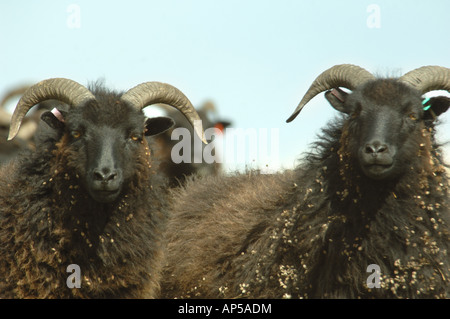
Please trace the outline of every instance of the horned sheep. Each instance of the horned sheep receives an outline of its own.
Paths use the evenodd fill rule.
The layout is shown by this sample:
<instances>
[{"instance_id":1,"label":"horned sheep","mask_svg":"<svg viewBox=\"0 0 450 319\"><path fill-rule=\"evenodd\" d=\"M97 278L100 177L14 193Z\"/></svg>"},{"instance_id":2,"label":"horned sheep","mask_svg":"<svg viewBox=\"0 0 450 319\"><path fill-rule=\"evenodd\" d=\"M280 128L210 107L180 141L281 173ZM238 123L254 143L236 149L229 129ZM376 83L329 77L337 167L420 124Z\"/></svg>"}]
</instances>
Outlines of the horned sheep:
<instances>
[{"instance_id":1,"label":"horned sheep","mask_svg":"<svg viewBox=\"0 0 450 319\"><path fill-rule=\"evenodd\" d=\"M0 298L153 298L158 297L160 274L164 252L164 232L167 215L165 208L166 194L164 183L145 137L157 134L171 127L173 120L164 117L146 118L141 110L150 104L163 103L173 106L184 114L191 123L200 119L185 95L173 86L158 82L143 83L122 94L111 91L97 84L87 88L72 80L58 78L45 80L29 88L18 103L12 118L9 139L15 138L25 114L35 105L49 99L59 100L69 106L68 110L54 109L41 115L47 128L40 132L36 144L36 149L20 156L0 171Z\"/></svg>"},{"instance_id":2,"label":"horned sheep","mask_svg":"<svg viewBox=\"0 0 450 319\"><path fill-rule=\"evenodd\" d=\"M215 150L215 156L214 161L206 161L203 157L203 153L205 145L194 132L192 127L186 119L179 113L172 109L166 111L167 116L174 120L175 124L172 128L163 133L150 138L154 141L155 147L155 155L160 161L160 170L169 180L169 185L172 187L183 185L188 177L193 175L198 176L215 176L223 173L221 161L217 150ZM217 109L212 101L207 101L200 107L196 109L199 116L202 121L202 126L206 133L210 129L215 129L217 134L224 134L227 127L232 123L217 117ZM188 160L183 154L183 160L180 162L174 159L173 153L178 156L177 152L189 152ZM187 131L179 142L180 137L174 134L176 129ZM191 147L180 150L175 146L179 143L185 143ZM208 147L215 149L214 141L213 139ZM188 139L191 140L187 142L183 139Z\"/></svg>"},{"instance_id":3,"label":"horned sheep","mask_svg":"<svg viewBox=\"0 0 450 319\"><path fill-rule=\"evenodd\" d=\"M449 178L445 170L440 147L434 139L435 127L433 120L448 109L448 103L441 108L436 105L446 101L439 98L428 101L424 110L422 95L432 90L450 90L450 68L431 66L418 68L398 78L377 78L367 71L355 65L336 65L318 76L288 121L292 121L312 98L322 92L333 107L342 114L323 129L313 149L293 171L271 175L238 174L234 176L191 180L184 189L173 193L172 216L168 226L168 259L163 278L163 297L170 298L450 298L450 257ZM350 94L339 87L350 89Z\"/></svg>"}]
</instances>

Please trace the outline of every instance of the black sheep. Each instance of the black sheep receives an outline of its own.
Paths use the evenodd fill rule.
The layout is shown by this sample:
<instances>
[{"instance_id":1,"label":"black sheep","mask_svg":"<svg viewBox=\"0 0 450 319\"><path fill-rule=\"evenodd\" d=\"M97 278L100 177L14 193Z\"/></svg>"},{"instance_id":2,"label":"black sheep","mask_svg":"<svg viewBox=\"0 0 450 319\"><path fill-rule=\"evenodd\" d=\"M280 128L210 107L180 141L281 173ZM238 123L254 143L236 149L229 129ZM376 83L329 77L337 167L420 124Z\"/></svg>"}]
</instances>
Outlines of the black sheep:
<instances>
[{"instance_id":1,"label":"black sheep","mask_svg":"<svg viewBox=\"0 0 450 319\"><path fill-rule=\"evenodd\" d=\"M170 186L173 187L183 185L187 177L194 175L201 176L218 175L222 173L222 166L217 159L212 162L207 162L203 155L205 144L201 142L200 138L195 134L187 119L173 109L167 111L167 116L173 119L175 123L173 127L162 134L152 137L155 143L155 154L160 160L160 171L166 175L169 179ZM212 102L208 102L196 110L202 121L202 126L205 131L214 128L223 133L227 127L231 125L231 122L226 121L213 118L214 114L216 110ZM172 138L173 131L177 129L183 129L189 132L190 139L189 143L191 152L189 157L190 161L175 162L172 155L173 147L178 143L182 143L187 136L181 138L181 141ZM199 157L196 163L195 156ZM201 144L201 148L196 146ZM207 147L211 148L211 144Z\"/></svg>"},{"instance_id":2,"label":"black sheep","mask_svg":"<svg viewBox=\"0 0 450 319\"><path fill-rule=\"evenodd\" d=\"M333 107L344 114L323 129L322 135L314 146L314 151L305 156L302 163L295 170L273 175L241 175L190 181L184 190L175 193L171 210L173 216L168 226L168 261L163 277L163 296L167 298L235 298L239 297L260 298L448 298L450 273L449 182L438 146L434 140L434 126L428 121L447 109L433 105L424 112L421 95L431 90L450 90L450 70L442 67L427 67L416 69L398 79L378 79L362 68L351 65L338 65L324 72L316 79L289 121L293 119L307 102L320 92L327 91L326 97ZM350 94L343 92L339 86L352 90Z\"/></svg>"},{"instance_id":3,"label":"black sheep","mask_svg":"<svg viewBox=\"0 0 450 319\"><path fill-rule=\"evenodd\" d=\"M96 84L90 89L68 79L49 79L32 86L20 100L13 114L9 139L15 136L25 115L32 106L48 99L55 99L67 104L69 110L55 109L42 114L42 119L49 125L38 134L36 150L21 156L0 171L0 298L153 298L158 296L160 273L164 252L164 230L167 214L165 210L166 191L145 137L163 132L174 123L168 118L146 118L141 110L150 104L165 103L179 109L192 123L199 118L189 101L177 88L158 82L145 82L122 94L111 92ZM77 265L79 273L73 272L73 265Z\"/></svg>"}]
</instances>

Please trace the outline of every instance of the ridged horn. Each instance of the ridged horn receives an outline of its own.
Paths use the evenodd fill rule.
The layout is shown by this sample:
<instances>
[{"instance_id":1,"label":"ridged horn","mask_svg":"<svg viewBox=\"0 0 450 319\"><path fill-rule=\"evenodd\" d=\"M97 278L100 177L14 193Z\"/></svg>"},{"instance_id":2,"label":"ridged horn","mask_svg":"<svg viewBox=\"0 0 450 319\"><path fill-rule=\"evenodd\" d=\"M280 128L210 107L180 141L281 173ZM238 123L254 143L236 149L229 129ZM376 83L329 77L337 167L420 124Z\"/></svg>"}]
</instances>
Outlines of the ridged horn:
<instances>
[{"instance_id":1,"label":"ridged horn","mask_svg":"<svg viewBox=\"0 0 450 319\"><path fill-rule=\"evenodd\" d=\"M424 94L430 91L437 90L445 90L450 91L450 69L445 67L439 66L424 66L413 70L400 77L399 80L412 86L420 92Z\"/></svg>"},{"instance_id":2,"label":"ridged horn","mask_svg":"<svg viewBox=\"0 0 450 319\"><path fill-rule=\"evenodd\" d=\"M61 101L70 105L71 106L77 106L86 103L87 101L95 99L94 95L84 86L72 80L63 78L54 78L50 79L44 80L32 86L27 90L19 101L15 109L11 119L11 124L8 139L9 140L13 139L17 134L20 128L23 119L29 110L35 105L46 100L53 99Z\"/></svg>"},{"instance_id":3,"label":"ridged horn","mask_svg":"<svg viewBox=\"0 0 450 319\"><path fill-rule=\"evenodd\" d=\"M204 136L202 126L194 123L202 123L194 121L202 121L189 99L177 88L169 84L158 82L144 82L132 88L122 95L121 100L132 105L139 109L143 109L150 105L160 103L169 105L180 111L186 118L193 127L196 133L206 145L207 143Z\"/></svg>"},{"instance_id":4,"label":"ridged horn","mask_svg":"<svg viewBox=\"0 0 450 319\"><path fill-rule=\"evenodd\" d=\"M352 90L361 84L375 78L370 72L358 66L349 64L344 64L340 65L337 65L330 68L322 73L315 79L291 116L285 122L290 122L295 119L305 105L318 94L327 90L339 87L343 87Z\"/></svg>"},{"instance_id":5,"label":"ridged horn","mask_svg":"<svg viewBox=\"0 0 450 319\"><path fill-rule=\"evenodd\" d=\"M10 126L11 116L11 114L5 110L5 107L8 101L13 98L20 95L20 96L30 87L28 86L21 86L19 87L11 90L7 92L0 102L0 125L5 126Z\"/></svg>"}]
</instances>

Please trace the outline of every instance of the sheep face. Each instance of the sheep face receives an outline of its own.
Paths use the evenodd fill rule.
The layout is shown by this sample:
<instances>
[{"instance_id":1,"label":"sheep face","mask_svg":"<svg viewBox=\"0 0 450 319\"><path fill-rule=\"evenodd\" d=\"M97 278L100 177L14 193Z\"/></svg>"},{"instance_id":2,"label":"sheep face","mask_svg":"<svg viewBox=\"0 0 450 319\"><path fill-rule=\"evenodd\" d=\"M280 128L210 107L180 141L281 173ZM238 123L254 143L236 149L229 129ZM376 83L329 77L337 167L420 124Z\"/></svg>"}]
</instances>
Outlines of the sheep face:
<instances>
[{"instance_id":1,"label":"sheep face","mask_svg":"<svg viewBox=\"0 0 450 319\"><path fill-rule=\"evenodd\" d=\"M394 178L402 174L406 169L414 168L415 160L432 151L433 130L435 118L449 109L449 99L445 97L438 97L425 102L426 109L422 105L422 95L434 90L443 90L450 91L450 69L439 66L426 66L415 69L398 78L384 79L376 77L366 70L358 66L349 64L343 64L334 66L323 72L315 79L290 117L287 122L294 120L306 104L319 93L326 91L325 96L332 106L339 111L350 115L342 127L339 154L341 161L344 165L343 170L358 167L360 171L354 172L359 176L363 175L375 180L384 180ZM350 89L352 93L345 93L340 87Z\"/></svg>"},{"instance_id":2,"label":"sheep face","mask_svg":"<svg viewBox=\"0 0 450 319\"><path fill-rule=\"evenodd\" d=\"M170 128L175 123L169 118L161 118L145 119L142 110L147 106L158 103L170 105L182 113L192 126L200 119L191 102L182 92L172 85L155 81L142 83L123 93L114 93L95 83L91 90L72 80L63 78L52 78L40 82L30 87L20 99L12 116L8 140L13 139L18 133L23 120L28 111L35 105L48 100L55 100L68 108L64 111L57 108L49 112L45 112L41 117L53 131L41 133L35 139L42 145L37 147L47 149L54 146L44 144L56 142L56 161L62 164L61 170L82 178L80 183L94 200L103 203L110 203L117 199L131 175L138 176L136 182L141 183L144 177L142 166L150 166L150 151L143 137L158 134ZM206 144L202 128L197 126L193 128ZM54 172L61 172L57 169L52 168Z\"/></svg>"},{"instance_id":3,"label":"sheep face","mask_svg":"<svg viewBox=\"0 0 450 319\"><path fill-rule=\"evenodd\" d=\"M93 200L102 203L109 203L115 201L138 172L136 168L136 163L142 163L142 159L150 157L150 151L144 136L152 135L160 133L171 127L174 123L168 118L146 118L142 112L119 101L102 101L100 97L96 100L83 107L73 108L67 112L63 112L64 122L61 122L61 116L55 116L55 111L45 113L42 118L47 124L58 130L61 136L59 148L63 154L66 167L79 178L80 183Z\"/></svg>"},{"instance_id":4,"label":"sheep face","mask_svg":"<svg viewBox=\"0 0 450 319\"><path fill-rule=\"evenodd\" d=\"M356 88L352 93L348 94L339 89L328 91L325 96L333 107L349 115L344 131L349 133L343 137L349 139L341 142L346 145L350 157L356 160L363 174L371 179L378 180L384 180L396 178L409 168L412 160L417 157L423 147L430 144L430 140L427 136L423 119L425 115L420 94L408 86L393 79L378 79L367 83L361 87Z\"/></svg>"}]
</instances>

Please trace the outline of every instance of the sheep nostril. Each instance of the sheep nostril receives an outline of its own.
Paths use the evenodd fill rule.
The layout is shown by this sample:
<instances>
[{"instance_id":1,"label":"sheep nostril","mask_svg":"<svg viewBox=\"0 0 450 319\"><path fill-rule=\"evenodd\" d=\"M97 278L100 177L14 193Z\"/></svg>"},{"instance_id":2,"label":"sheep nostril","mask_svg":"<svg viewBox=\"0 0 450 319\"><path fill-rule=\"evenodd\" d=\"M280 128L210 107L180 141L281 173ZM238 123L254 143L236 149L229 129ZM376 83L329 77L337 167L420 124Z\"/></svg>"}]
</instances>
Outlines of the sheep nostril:
<instances>
[{"instance_id":1,"label":"sheep nostril","mask_svg":"<svg viewBox=\"0 0 450 319\"><path fill-rule=\"evenodd\" d=\"M388 147L386 145L382 145L378 148L377 153L382 153L388 150Z\"/></svg>"},{"instance_id":2,"label":"sheep nostril","mask_svg":"<svg viewBox=\"0 0 450 319\"><path fill-rule=\"evenodd\" d=\"M93 173L93 177L95 181L100 181L104 183L106 183L112 181L116 179L118 175L117 172L113 171L107 171L95 170Z\"/></svg>"},{"instance_id":3,"label":"sheep nostril","mask_svg":"<svg viewBox=\"0 0 450 319\"><path fill-rule=\"evenodd\" d=\"M107 176L106 180L109 181L115 180L117 176L117 173L113 172L115 173L110 173L109 176Z\"/></svg>"},{"instance_id":4,"label":"sheep nostril","mask_svg":"<svg viewBox=\"0 0 450 319\"><path fill-rule=\"evenodd\" d=\"M97 171L93 172L93 174L94 180L99 181L103 181L104 179L104 177L102 173L98 171Z\"/></svg>"},{"instance_id":5,"label":"sheep nostril","mask_svg":"<svg viewBox=\"0 0 450 319\"><path fill-rule=\"evenodd\" d=\"M370 154L375 153L375 150L370 145L366 145L365 149L365 153Z\"/></svg>"},{"instance_id":6,"label":"sheep nostril","mask_svg":"<svg viewBox=\"0 0 450 319\"><path fill-rule=\"evenodd\" d=\"M373 143L371 144L367 144L364 149L364 151L366 154L370 154L375 155L386 152L389 150L388 146L385 144L377 143Z\"/></svg>"}]
</instances>

